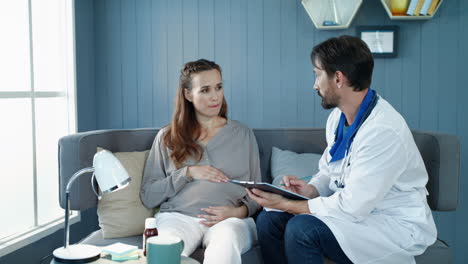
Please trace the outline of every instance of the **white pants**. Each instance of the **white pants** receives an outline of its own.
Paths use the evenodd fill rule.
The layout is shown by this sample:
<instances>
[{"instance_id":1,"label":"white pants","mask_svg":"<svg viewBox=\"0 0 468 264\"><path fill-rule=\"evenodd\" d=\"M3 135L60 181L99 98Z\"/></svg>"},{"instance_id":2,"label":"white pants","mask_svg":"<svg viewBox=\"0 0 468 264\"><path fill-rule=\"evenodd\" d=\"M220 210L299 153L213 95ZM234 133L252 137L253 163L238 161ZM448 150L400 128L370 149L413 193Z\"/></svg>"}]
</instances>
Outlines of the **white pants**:
<instances>
[{"instance_id":1,"label":"white pants","mask_svg":"<svg viewBox=\"0 0 468 264\"><path fill-rule=\"evenodd\" d=\"M221 263L241 264L241 255L250 249L252 245L257 244L257 235L255 223L251 217L243 219L235 218L229 218L222 221L211 227L207 227L200 223L203 219L189 216L173 212L165 212L155 214L157 227L159 235L170 234L181 238L184 242L184 249L181 255L186 256L191 255L201 244L205 249L204 264Z\"/></svg>"}]
</instances>

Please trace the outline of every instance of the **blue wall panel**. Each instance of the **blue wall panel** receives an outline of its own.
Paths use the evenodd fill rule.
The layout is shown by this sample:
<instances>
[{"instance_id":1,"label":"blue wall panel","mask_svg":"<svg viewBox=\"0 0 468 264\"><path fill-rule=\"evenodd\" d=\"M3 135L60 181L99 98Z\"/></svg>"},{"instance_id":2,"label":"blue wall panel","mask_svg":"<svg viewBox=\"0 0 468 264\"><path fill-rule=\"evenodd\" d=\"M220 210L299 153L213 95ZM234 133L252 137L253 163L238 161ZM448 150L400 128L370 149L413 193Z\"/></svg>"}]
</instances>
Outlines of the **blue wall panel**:
<instances>
[{"instance_id":1,"label":"blue wall panel","mask_svg":"<svg viewBox=\"0 0 468 264\"><path fill-rule=\"evenodd\" d=\"M183 53L183 62L192 61L198 59L199 28L198 23L198 1L190 0L183 0L181 4L182 4L182 33ZM157 34L156 38L159 37Z\"/></svg>"},{"instance_id":2,"label":"blue wall panel","mask_svg":"<svg viewBox=\"0 0 468 264\"><path fill-rule=\"evenodd\" d=\"M169 122L171 115L171 109L172 105L169 100L168 71L168 56L167 52L168 48L168 27L165 21L168 19L167 10L167 1L157 1L152 3L152 33L151 31L152 43L153 81L153 100L154 104L152 109L153 113L153 124L151 125L161 127ZM176 87L170 87L174 89Z\"/></svg>"},{"instance_id":3,"label":"blue wall panel","mask_svg":"<svg viewBox=\"0 0 468 264\"><path fill-rule=\"evenodd\" d=\"M152 2L148 0L142 0L137 2L136 11L136 18L137 58L137 81L138 107L138 127L148 127L152 126L153 120L153 93L152 89L153 83L153 78L152 45L153 45L151 36L152 20L151 21Z\"/></svg>"},{"instance_id":4,"label":"blue wall panel","mask_svg":"<svg viewBox=\"0 0 468 264\"><path fill-rule=\"evenodd\" d=\"M263 111L262 124L257 124L264 127L279 127L281 110L284 106L281 99L280 94L281 89L280 85L281 67L280 68L281 60L281 46L280 48L281 40L280 28L281 26L280 20L281 12L281 0L271 0L269 1L264 1L263 22L263 41L264 45L263 50L264 61L263 70L263 95L264 100L263 105Z\"/></svg>"},{"instance_id":5,"label":"blue wall panel","mask_svg":"<svg viewBox=\"0 0 468 264\"><path fill-rule=\"evenodd\" d=\"M78 131L87 131L96 129L96 107L94 82L95 78L94 55L95 51L94 42L94 6L92 0L86 0L75 6L75 12L80 15L76 17L75 24L75 28L76 54L80 54L76 58L76 75L80 77L77 79L76 84L79 88L77 94L77 109L81 109L78 112L77 123L79 124Z\"/></svg>"},{"instance_id":6,"label":"blue wall panel","mask_svg":"<svg viewBox=\"0 0 468 264\"><path fill-rule=\"evenodd\" d=\"M229 105L230 117L237 120L246 120L247 116L247 56L247 11L247 0L239 0L237 1L231 1L230 5L231 15L231 26L230 24L231 42L232 46L230 51L231 53L231 85L225 88L231 91L231 101Z\"/></svg>"},{"instance_id":7,"label":"blue wall panel","mask_svg":"<svg viewBox=\"0 0 468 264\"><path fill-rule=\"evenodd\" d=\"M402 80L405 80L402 84L402 90L401 113L405 118L410 128L416 128L419 124L419 117L420 101L419 97L420 91L420 58L421 54L420 49L421 44L420 39L420 24L410 24L403 27L400 36L407 44L403 45L403 46L399 53L402 58Z\"/></svg>"},{"instance_id":8,"label":"blue wall panel","mask_svg":"<svg viewBox=\"0 0 468 264\"><path fill-rule=\"evenodd\" d=\"M431 21L390 21L379 1L365 0L350 29L335 31L317 31L299 0L139 0L121 1L95 0L91 11L86 0L76 11L77 21L83 21L77 27L77 49L78 119L80 131L109 128L159 127L168 123L172 114L174 97L178 84L179 70L185 61L200 58L214 59L223 68L223 80L231 118L239 120L252 127L324 127L329 112L322 109L321 100L313 89L314 78L309 56L314 45L328 38L344 34L354 35L357 25L396 25L400 27L399 56L392 59L376 59L372 86L404 116L411 128L432 130L458 134L462 142L462 169L460 206L456 213L446 212L434 213L440 237L456 247L456 261L461 264L468 255L463 248L468 246L468 230L464 223L468 216L468 195L464 190L468 182L463 176L467 174L468 114L468 77L465 71L468 58L468 2L463 0L446 1Z\"/></svg>"},{"instance_id":9,"label":"blue wall panel","mask_svg":"<svg viewBox=\"0 0 468 264\"><path fill-rule=\"evenodd\" d=\"M103 99L108 101L108 111L109 115L107 116L110 127L122 127L123 124L122 119L123 115L122 106L123 101L122 98L122 63L121 59L122 55L121 43L121 0L106 0L106 30L108 34L106 39L107 43L105 50L105 58L103 58L106 62L107 68L106 83L108 95L107 98Z\"/></svg>"},{"instance_id":10,"label":"blue wall panel","mask_svg":"<svg viewBox=\"0 0 468 264\"><path fill-rule=\"evenodd\" d=\"M95 56L94 64L95 62L95 91L96 117L97 123L95 128L100 129L110 127L108 123L108 103L107 96L108 84L106 83L107 79L107 71L105 55L107 41L106 18L106 1L96 1L94 9L95 16L94 37L95 50L94 54ZM78 75L76 79L81 79ZM78 91L81 87L77 87ZM80 58L80 55L76 56ZM99 57L99 59L95 58Z\"/></svg>"},{"instance_id":11,"label":"blue wall panel","mask_svg":"<svg viewBox=\"0 0 468 264\"><path fill-rule=\"evenodd\" d=\"M184 51L183 46L183 38L182 15L182 2L179 0L168 1L167 18L167 23L168 27L167 32L168 33L167 37L168 45L167 49L168 59L167 65L168 77L168 99L170 103L168 105L168 112L171 113L173 109L173 99L176 93L178 85L179 71L183 64L183 55Z\"/></svg>"},{"instance_id":12,"label":"blue wall panel","mask_svg":"<svg viewBox=\"0 0 468 264\"><path fill-rule=\"evenodd\" d=\"M434 40L434 36L438 37L439 27L439 19L433 19L425 23L425 26L421 28L421 43L425 43L421 47L421 60L420 67L422 75L421 76L421 81L420 98L421 102L420 107L420 128L428 130L437 130L438 126L438 98L439 86L437 82L439 78L439 55L435 51L439 50L439 42Z\"/></svg>"},{"instance_id":13,"label":"blue wall panel","mask_svg":"<svg viewBox=\"0 0 468 264\"><path fill-rule=\"evenodd\" d=\"M262 123L263 109L263 68L263 0L249 0L247 8L247 25L246 29L247 37L247 47L246 70L247 71L246 82L247 95L246 102L247 118L245 122L248 126L253 127Z\"/></svg>"},{"instance_id":14,"label":"blue wall panel","mask_svg":"<svg viewBox=\"0 0 468 264\"><path fill-rule=\"evenodd\" d=\"M393 59L386 60L386 71L384 75L384 79L386 84L385 91L385 99L391 103L396 110L401 112L402 106L401 107L402 101L401 99L402 95L402 82L403 84L402 75L402 59L398 58Z\"/></svg>"},{"instance_id":15,"label":"blue wall panel","mask_svg":"<svg viewBox=\"0 0 468 264\"><path fill-rule=\"evenodd\" d=\"M136 0L121 1L121 45L121 46L122 62L121 66L122 76L121 74L122 82L122 107L123 127L127 128L138 127L138 105L137 82L137 77L136 56L137 52L136 45L136 31L134 30L136 27Z\"/></svg>"},{"instance_id":16,"label":"blue wall panel","mask_svg":"<svg viewBox=\"0 0 468 264\"><path fill-rule=\"evenodd\" d=\"M198 54L200 58L204 58L210 60L214 60L214 30L215 26L214 19L214 0L198 0L198 20L199 24L198 37Z\"/></svg>"},{"instance_id":17,"label":"blue wall panel","mask_svg":"<svg viewBox=\"0 0 468 264\"><path fill-rule=\"evenodd\" d=\"M296 29L297 33L296 69L298 78L297 87L297 95L298 99L297 101L298 117L297 126L304 127L316 126L315 117L315 105L317 101L310 99L318 96L313 88L314 81L313 68L310 59L311 47L313 47L315 42L315 34L317 31L309 24L312 23L307 13L303 11L303 5L298 1L296 3L297 25Z\"/></svg>"},{"instance_id":18,"label":"blue wall panel","mask_svg":"<svg viewBox=\"0 0 468 264\"><path fill-rule=\"evenodd\" d=\"M296 56L297 44L297 9L296 5L290 4L289 1L281 1L280 25L279 29L280 33L280 73L279 77L280 81L280 95L281 101L279 106L280 112L280 127L287 127L296 126L298 118L297 89L296 89L298 81L297 74Z\"/></svg>"}]
</instances>

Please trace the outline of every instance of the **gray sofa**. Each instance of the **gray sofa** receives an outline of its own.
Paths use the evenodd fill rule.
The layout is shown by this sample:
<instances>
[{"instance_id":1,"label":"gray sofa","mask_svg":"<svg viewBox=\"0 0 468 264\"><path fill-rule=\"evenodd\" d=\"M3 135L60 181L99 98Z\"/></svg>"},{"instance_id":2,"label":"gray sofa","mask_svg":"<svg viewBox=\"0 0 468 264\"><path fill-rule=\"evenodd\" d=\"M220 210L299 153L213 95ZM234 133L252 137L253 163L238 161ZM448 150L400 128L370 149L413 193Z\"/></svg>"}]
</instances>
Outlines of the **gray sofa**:
<instances>
[{"instance_id":1,"label":"gray sofa","mask_svg":"<svg viewBox=\"0 0 468 264\"><path fill-rule=\"evenodd\" d=\"M92 166L92 159L98 146L108 149L114 152L140 151L150 149L158 129L132 129L128 130L104 130L79 133L61 138L59 142L59 173L60 205L65 209L65 198L64 191L69 178L79 169ZM460 159L459 155L460 151L459 141L456 136L422 131L413 131L413 136L422 155L429 174L429 181L427 187L430 194L428 199L431 209L437 211L453 211L457 208ZM326 146L324 129L304 128L287 128L283 129L254 129L259 147L262 176L263 181L271 182L270 167L271 150L273 146L301 153L322 153ZM83 210L97 206L97 200L90 186L90 175L85 175L76 181L72 188L70 198L70 208L74 210ZM444 241L438 240L422 255L416 257L417 263L452 263L452 255L451 248ZM117 239L103 239L100 229L92 233L81 242L101 246L111 244L117 241L141 246L141 236L137 236ZM263 263L259 248L257 245L242 256L243 263ZM199 260L203 259L203 249L199 249L191 256Z\"/></svg>"}]
</instances>

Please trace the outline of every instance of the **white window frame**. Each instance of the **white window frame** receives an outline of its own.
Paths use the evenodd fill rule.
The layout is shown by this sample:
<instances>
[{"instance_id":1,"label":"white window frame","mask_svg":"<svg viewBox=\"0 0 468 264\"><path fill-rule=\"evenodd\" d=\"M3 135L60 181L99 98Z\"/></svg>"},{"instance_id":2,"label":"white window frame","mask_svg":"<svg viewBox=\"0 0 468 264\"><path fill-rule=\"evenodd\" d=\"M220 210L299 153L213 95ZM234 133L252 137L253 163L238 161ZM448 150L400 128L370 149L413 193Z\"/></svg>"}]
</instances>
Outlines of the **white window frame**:
<instances>
[{"instance_id":1,"label":"white window frame","mask_svg":"<svg viewBox=\"0 0 468 264\"><path fill-rule=\"evenodd\" d=\"M76 72L75 63L76 59L75 38L75 33L74 0L65 0L66 9L71 17L65 21L66 25L66 32L64 32L66 37L65 44L67 48L66 65L67 70L66 83L67 88L66 92L43 92L35 91L34 86L34 68L33 53L32 20L32 5L31 0L28 0L29 37L30 65L31 91L17 91L13 92L5 91L0 91L0 99L5 98L31 98L32 111L33 163L34 201L34 227L23 232L0 238L0 257L4 256L64 228L64 215L41 225L38 224L37 185L36 150L36 144L35 129L36 123L35 102L36 98L51 98L66 97L68 101L68 110L69 116L68 121L69 133L77 133L76 114ZM80 222L81 218L79 211L71 211L69 224Z\"/></svg>"}]
</instances>

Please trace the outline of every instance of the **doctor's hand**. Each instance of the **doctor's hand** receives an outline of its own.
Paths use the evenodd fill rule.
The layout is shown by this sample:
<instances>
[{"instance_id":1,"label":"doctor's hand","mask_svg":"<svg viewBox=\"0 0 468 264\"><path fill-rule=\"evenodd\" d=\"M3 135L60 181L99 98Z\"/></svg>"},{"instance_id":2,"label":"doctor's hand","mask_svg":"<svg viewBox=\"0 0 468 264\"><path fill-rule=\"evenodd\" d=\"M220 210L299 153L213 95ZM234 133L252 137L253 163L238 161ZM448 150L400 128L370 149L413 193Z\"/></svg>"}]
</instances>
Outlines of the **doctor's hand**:
<instances>
[{"instance_id":1,"label":"doctor's hand","mask_svg":"<svg viewBox=\"0 0 468 264\"><path fill-rule=\"evenodd\" d=\"M206 180L214 182L228 182L228 177L221 171L220 170L208 165L199 165L195 166L189 166L187 169L187 176L191 177L194 179L202 180Z\"/></svg>"},{"instance_id":2,"label":"doctor's hand","mask_svg":"<svg viewBox=\"0 0 468 264\"><path fill-rule=\"evenodd\" d=\"M309 184L293 175L287 175L285 176L284 176L281 183L284 184L284 189L310 198L314 198L318 196L318 192L314 186L310 184Z\"/></svg>"},{"instance_id":3,"label":"doctor's hand","mask_svg":"<svg viewBox=\"0 0 468 264\"><path fill-rule=\"evenodd\" d=\"M307 200L302 200L298 201L294 200L290 200L280 195L262 191L258 189L254 189L248 190L247 188L248 195L259 204L265 207L276 209L293 214L304 214L304 213L308 214L312 212L309 209Z\"/></svg>"},{"instance_id":4,"label":"doctor's hand","mask_svg":"<svg viewBox=\"0 0 468 264\"><path fill-rule=\"evenodd\" d=\"M249 196L259 204L264 207L266 207L286 211L286 205L289 200L280 195L267 192L254 188L252 189L246 189L247 192Z\"/></svg>"},{"instance_id":5,"label":"doctor's hand","mask_svg":"<svg viewBox=\"0 0 468 264\"><path fill-rule=\"evenodd\" d=\"M207 208L202 208L201 210L209 214L204 215L198 215L199 218L204 218L205 220L199 222L202 224L209 227L214 225L230 217L243 218L247 217L248 213L248 208L244 205L242 205L238 207L228 206L211 206Z\"/></svg>"}]
</instances>

